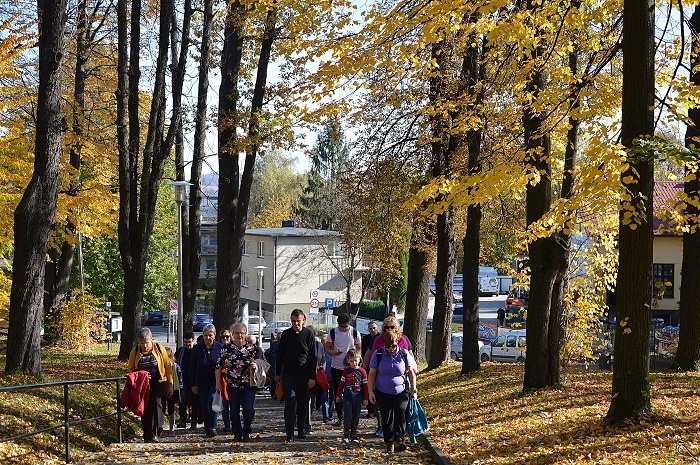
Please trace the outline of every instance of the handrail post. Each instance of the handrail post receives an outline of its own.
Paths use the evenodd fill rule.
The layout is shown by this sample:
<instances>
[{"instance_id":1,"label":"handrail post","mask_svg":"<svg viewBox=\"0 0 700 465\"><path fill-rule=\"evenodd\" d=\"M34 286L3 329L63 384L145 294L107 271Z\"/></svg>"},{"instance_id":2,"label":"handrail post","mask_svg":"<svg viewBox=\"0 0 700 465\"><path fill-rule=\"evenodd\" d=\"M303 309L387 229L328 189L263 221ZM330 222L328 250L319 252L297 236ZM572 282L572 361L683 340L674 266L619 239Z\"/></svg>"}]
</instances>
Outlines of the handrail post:
<instances>
[{"instance_id":1,"label":"handrail post","mask_svg":"<svg viewBox=\"0 0 700 465\"><path fill-rule=\"evenodd\" d=\"M65 462L70 464L70 423L69 418L68 395L68 384L67 382L63 384L64 388L64 415L65 437Z\"/></svg>"},{"instance_id":2,"label":"handrail post","mask_svg":"<svg viewBox=\"0 0 700 465\"><path fill-rule=\"evenodd\" d=\"M117 419L118 441L119 443L123 443L122 431L121 420L121 412L122 414L120 403L120 382L118 378L116 381L116 399Z\"/></svg>"}]
</instances>

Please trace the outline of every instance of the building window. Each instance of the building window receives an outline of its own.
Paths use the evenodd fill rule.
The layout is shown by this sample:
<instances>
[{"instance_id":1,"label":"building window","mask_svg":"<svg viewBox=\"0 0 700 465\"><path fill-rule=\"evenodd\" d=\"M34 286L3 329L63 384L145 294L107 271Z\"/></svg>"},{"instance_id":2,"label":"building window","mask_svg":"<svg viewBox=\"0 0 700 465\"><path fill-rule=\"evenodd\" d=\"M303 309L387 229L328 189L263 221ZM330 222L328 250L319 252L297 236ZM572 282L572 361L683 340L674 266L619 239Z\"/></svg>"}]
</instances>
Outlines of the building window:
<instances>
[{"instance_id":1,"label":"building window","mask_svg":"<svg viewBox=\"0 0 700 465\"><path fill-rule=\"evenodd\" d=\"M654 283L653 295L656 297L658 290L655 283L659 282L665 283L666 287L662 298L674 298L674 264L653 264L653 285Z\"/></svg>"},{"instance_id":2,"label":"building window","mask_svg":"<svg viewBox=\"0 0 700 465\"><path fill-rule=\"evenodd\" d=\"M210 271L214 271L217 269L216 264L216 260L207 259L205 263L205 270Z\"/></svg>"},{"instance_id":3,"label":"building window","mask_svg":"<svg viewBox=\"0 0 700 465\"><path fill-rule=\"evenodd\" d=\"M329 257L345 257L346 255L345 251L342 246L342 245L336 242L332 242L327 245L327 253Z\"/></svg>"},{"instance_id":4,"label":"building window","mask_svg":"<svg viewBox=\"0 0 700 465\"><path fill-rule=\"evenodd\" d=\"M264 284L265 278L264 274L262 277L258 272L257 277L257 289L260 290L265 290L265 282Z\"/></svg>"},{"instance_id":5,"label":"building window","mask_svg":"<svg viewBox=\"0 0 700 465\"><path fill-rule=\"evenodd\" d=\"M247 271L243 271L242 273L241 286L246 288L249 287L249 274Z\"/></svg>"},{"instance_id":6,"label":"building window","mask_svg":"<svg viewBox=\"0 0 700 465\"><path fill-rule=\"evenodd\" d=\"M244 240L242 254L246 256L249 254L249 242L248 240Z\"/></svg>"},{"instance_id":7,"label":"building window","mask_svg":"<svg viewBox=\"0 0 700 465\"><path fill-rule=\"evenodd\" d=\"M265 243L263 241L259 241L258 244L258 251L257 256L259 257L263 257L265 256L265 252L264 247Z\"/></svg>"}]
</instances>

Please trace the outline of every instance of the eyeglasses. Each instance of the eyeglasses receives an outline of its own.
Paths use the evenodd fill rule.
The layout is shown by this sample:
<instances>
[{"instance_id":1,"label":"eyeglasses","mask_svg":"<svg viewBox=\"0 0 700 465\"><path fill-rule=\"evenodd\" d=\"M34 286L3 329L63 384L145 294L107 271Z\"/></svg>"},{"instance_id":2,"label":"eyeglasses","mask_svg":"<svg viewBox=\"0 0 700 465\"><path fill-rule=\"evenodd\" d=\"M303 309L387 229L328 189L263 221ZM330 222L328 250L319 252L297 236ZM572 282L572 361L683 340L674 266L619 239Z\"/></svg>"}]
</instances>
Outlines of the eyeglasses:
<instances>
[{"instance_id":1,"label":"eyeglasses","mask_svg":"<svg viewBox=\"0 0 700 465\"><path fill-rule=\"evenodd\" d=\"M389 329L394 329L397 327L393 325L387 325L382 328Z\"/></svg>"},{"instance_id":2,"label":"eyeglasses","mask_svg":"<svg viewBox=\"0 0 700 465\"><path fill-rule=\"evenodd\" d=\"M228 335L222 335L221 338L224 339L228 339L232 336Z\"/></svg>"},{"instance_id":3,"label":"eyeglasses","mask_svg":"<svg viewBox=\"0 0 700 465\"><path fill-rule=\"evenodd\" d=\"M240 332L234 332L234 334L239 335L244 335L247 333L242 331Z\"/></svg>"},{"instance_id":4,"label":"eyeglasses","mask_svg":"<svg viewBox=\"0 0 700 465\"><path fill-rule=\"evenodd\" d=\"M388 349L393 349L397 348L397 344L391 344L389 345L385 345L385 348Z\"/></svg>"}]
</instances>

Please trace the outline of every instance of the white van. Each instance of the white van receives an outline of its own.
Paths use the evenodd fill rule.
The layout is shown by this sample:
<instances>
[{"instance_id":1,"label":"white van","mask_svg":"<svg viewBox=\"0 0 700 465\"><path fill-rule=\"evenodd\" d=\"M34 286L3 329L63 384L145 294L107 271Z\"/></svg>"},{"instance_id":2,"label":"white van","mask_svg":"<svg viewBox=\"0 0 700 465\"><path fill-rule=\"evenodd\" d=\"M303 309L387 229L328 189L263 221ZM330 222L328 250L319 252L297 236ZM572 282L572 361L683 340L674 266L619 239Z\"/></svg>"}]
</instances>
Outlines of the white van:
<instances>
[{"instance_id":1,"label":"white van","mask_svg":"<svg viewBox=\"0 0 700 465\"><path fill-rule=\"evenodd\" d=\"M516 362L521 362L525 360L526 356L526 330L514 330L502 333L496 339L492 341L490 345L484 345L480 350L480 360L483 362L493 361Z\"/></svg>"}]
</instances>

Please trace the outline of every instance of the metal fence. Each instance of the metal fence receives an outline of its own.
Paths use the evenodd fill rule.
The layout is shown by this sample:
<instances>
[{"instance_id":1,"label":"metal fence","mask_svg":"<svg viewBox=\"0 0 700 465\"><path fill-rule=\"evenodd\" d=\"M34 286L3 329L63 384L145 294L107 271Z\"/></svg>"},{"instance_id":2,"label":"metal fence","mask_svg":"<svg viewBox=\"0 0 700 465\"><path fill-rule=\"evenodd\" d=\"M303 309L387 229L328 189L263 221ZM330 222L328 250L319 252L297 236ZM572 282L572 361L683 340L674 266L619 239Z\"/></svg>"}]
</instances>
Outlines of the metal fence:
<instances>
[{"instance_id":1,"label":"metal fence","mask_svg":"<svg viewBox=\"0 0 700 465\"><path fill-rule=\"evenodd\" d=\"M0 392L14 392L41 388L63 386L63 396L64 414L63 423L22 434L10 437L0 438L0 443L17 440L63 428L65 429L65 462L70 464L70 428L75 425L88 422L117 416L117 434L119 443L123 442L121 415L127 411L122 411L119 406L121 393L120 382L127 379L124 377L114 377L97 379L64 381L27 385L0 387ZM110 383L115 382L115 412L90 418L75 420L70 420L69 414L70 410L69 397L69 386L74 385L104 383Z\"/></svg>"}]
</instances>

